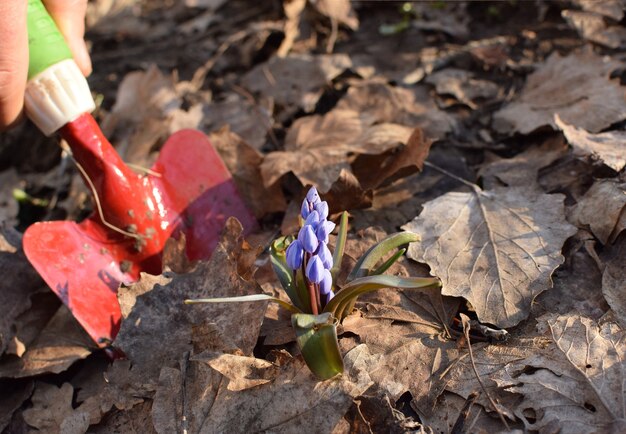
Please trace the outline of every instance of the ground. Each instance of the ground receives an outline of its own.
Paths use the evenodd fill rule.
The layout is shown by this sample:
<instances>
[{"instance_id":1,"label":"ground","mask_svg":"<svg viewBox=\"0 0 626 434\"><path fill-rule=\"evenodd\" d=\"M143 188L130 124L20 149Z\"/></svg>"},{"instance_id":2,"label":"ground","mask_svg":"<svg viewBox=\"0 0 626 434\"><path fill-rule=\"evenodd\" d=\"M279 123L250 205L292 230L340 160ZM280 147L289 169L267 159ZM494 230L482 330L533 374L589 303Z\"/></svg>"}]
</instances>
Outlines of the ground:
<instances>
[{"instance_id":1,"label":"ground","mask_svg":"<svg viewBox=\"0 0 626 434\"><path fill-rule=\"evenodd\" d=\"M24 230L37 221L85 219L94 211L95 201L58 137L44 138L29 121L0 136L0 387L0 429L3 433L208 432L486 432L626 432L625 359L626 292L626 132L624 3L620 0L429 2L318 0L227 1L95 0L89 5L87 38L95 70L88 80L97 102L96 117L106 137L132 167L151 167L169 135L188 127L205 132L220 155L259 226L250 231L230 219L210 259L189 262L183 242L169 243L164 256L165 271L119 287L122 326L111 347L100 350L31 266L20 246ZM350 212L344 267L348 269L371 245L400 230L413 231L421 237L386 274L398 276L437 276L442 289L424 291L384 289L360 297L355 310L337 328L345 373L322 382L309 371L298 350L288 311L270 303L184 305L184 299L265 293L288 301L271 268L267 250L274 237L296 233L301 200L312 185L329 204L331 220Z\"/></svg>"}]
</instances>

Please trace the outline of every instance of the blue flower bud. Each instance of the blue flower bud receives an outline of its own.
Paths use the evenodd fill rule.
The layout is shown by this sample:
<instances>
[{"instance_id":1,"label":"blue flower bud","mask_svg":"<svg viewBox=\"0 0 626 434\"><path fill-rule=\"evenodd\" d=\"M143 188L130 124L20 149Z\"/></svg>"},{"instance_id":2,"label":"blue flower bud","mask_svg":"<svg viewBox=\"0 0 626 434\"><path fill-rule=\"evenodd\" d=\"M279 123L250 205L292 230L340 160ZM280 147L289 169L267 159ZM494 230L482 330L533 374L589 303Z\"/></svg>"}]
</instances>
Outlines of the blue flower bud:
<instances>
[{"instance_id":1,"label":"blue flower bud","mask_svg":"<svg viewBox=\"0 0 626 434\"><path fill-rule=\"evenodd\" d=\"M286 253L286 260L288 267L294 270L300 268L302 264L304 251L301 244L299 240L295 239L287 248Z\"/></svg>"},{"instance_id":2,"label":"blue flower bud","mask_svg":"<svg viewBox=\"0 0 626 434\"><path fill-rule=\"evenodd\" d=\"M305 273L308 280L313 283L319 283L323 280L325 270L323 265L321 261L318 256L313 256L309 261L306 267Z\"/></svg>"},{"instance_id":3,"label":"blue flower bud","mask_svg":"<svg viewBox=\"0 0 626 434\"><path fill-rule=\"evenodd\" d=\"M332 277L330 271L326 269L323 274L323 278L319 284L320 292L321 295L327 295L331 293L332 291Z\"/></svg>"},{"instance_id":4,"label":"blue flower bud","mask_svg":"<svg viewBox=\"0 0 626 434\"><path fill-rule=\"evenodd\" d=\"M310 204L314 206L321 201L319 194L315 187L311 187L309 191L308 191L306 195L306 199Z\"/></svg>"},{"instance_id":5,"label":"blue flower bud","mask_svg":"<svg viewBox=\"0 0 626 434\"><path fill-rule=\"evenodd\" d=\"M318 248L319 242L312 226L310 225L304 225L300 230L298 235L298 239L302 246L304 250L309 253L313 253Z\"/></svg>"},{"instance_id":6,"label":"blue flower bud","mask_svg":"<svg viewBox=\"0 0 626 434\"><path fill-rule=\"evenodd\" d=\"M320 216L318 212L319 211L314 210L312 211L311 211L309 215L308 215L304 224L306 225L310 225L315 229L320 221Z\"/></svg>"},{"instance_id":7,"label":"blue flower bud","mask_svg":"<svg viewBox=\"0 0 626 434\"><path fill-rule=\"evenodd\" d=\"M332 254L328 248L326 244L327 243L320 242L317 255L319 257L323 264L325 269L329 270L333 265L333 259Z\"/></svg>"},{"instance_id":8,"label":"blue flower bud","mask_svg":"<svg viewBox=\"0 0 626 434\"><path fill-rule=\"evenodd\" d=\"M301 211L300 213L303 219L306 219L311 211L309 207L309 204L307 200L305 200L307 199L303 200L301 207Z\"/></svg>"},{"instance_id":9,"label":"blue flower bud","mask_svg":"<svg viewBox=\"0 0 626 434\"><path fill-rule=\"evenodd\" d=\"M329 212L329 207L327 202L326 201L322 201L318 203L317 203L314 208L319 214L320 218L320 220L324 220L328 218Z\"/></svg>"},{"instance_id":10,"label":"blue flower bud","mask_svg":"<svg viewBox=\"0 0 626 434\"><path fill-rule=\"evenodd\" d=\"M331 301L335 294L331 290L329 294L321 294L320 296L320 300L323 307L324 307Z\"/></svg>"},{"instance_id":11,"label":"blue flower bud","mask_svg":"<svg viewBox=\"0 0 626 434\"><path fill-rule=\"evenodd\" d=\"M331 221L325 220L318 225L316 229L316 236L320 242L328 243L329 239L329 234L333 231L335 227L335 223Z\"/></svg>"}]
</instances>

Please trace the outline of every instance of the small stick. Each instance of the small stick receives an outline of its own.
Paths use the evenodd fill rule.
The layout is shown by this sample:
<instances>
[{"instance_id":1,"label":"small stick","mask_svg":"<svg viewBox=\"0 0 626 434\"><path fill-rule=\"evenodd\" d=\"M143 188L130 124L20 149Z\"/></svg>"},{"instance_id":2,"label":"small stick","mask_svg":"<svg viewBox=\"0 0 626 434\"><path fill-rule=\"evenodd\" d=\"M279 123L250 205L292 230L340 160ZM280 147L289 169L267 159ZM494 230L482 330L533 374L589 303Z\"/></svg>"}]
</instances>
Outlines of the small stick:
<instances>
[{"instance_id":1,"label":"small stick","mask_svg":"<svg viewBox=\"0 0 626 434\"><path fill-rule=\"evenodd\" d=\"M510 428L508 425L500 408L495 402L489 393L487 389L481 379L477 370L475 362L473 355L469 333L470 327L469 323L469 319L465 314L461 314L462 323L463 325L464 333L468 348L471 364L475 375L483 391L491 404L497 413L501 421L505 426L508 432Z\"/></svg>"},{"instance_id":2,"label":"small stick","mask_svg":"<svg viewBox=\"0 0 626 434\"><path fill-rule=\"evenodd\" d=\"M105 226L112 230L121 234L138 240L143 239L140 235L126 231L106 221L103 212L97 191L92 181L82 166L74 159L72 153L71 155L74 162L88 184L92 192L96 206L97 211L102 222Z\"/></svg>"}]
</instances>

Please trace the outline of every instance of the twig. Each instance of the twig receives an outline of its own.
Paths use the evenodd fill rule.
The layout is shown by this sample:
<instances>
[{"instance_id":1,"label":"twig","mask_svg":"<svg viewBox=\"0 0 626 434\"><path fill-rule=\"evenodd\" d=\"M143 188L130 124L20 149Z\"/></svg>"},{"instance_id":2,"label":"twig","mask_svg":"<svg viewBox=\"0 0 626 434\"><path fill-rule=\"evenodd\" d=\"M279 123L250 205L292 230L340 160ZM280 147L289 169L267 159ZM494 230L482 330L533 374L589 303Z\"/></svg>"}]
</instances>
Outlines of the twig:
<instances>
[{"instance_id":1,"label":"twig","mask_svg":"<svg viewBox=\"0 0 626 434\"><path fill-rule=\"evenodd\" d=\"M424 166L430 167L460 182L478 192L483 191L479 186L464 179L432 163L425 161Z\"/></svg>"},{"instance_id":2,"label":"twig","mask_svg":"<svg viewBox=\"0 0 626 434\"><path fill-rule=\"evenodd\" d=\"M68 147L69 154L76 166L89 186L89 187L92 192L97 211L100 218L103 224L110 229L123 235L133 238L137 240L142 240L143 237L141 235L129 232L122 229L110 223L105 219L103 211L97 191L94 184L90 178L87 173L78 161L74 158L72 154Z\"/></svg>"},{"instance_id":3,"label":"twig","mask_svg":"<svg viewBox=\"0 0 626 434\"><path fill-rule=\"evenodd\" d=\"M476 366L474 358L469 334L470 327L469 323L469 319L465 314L460 314L461 316L463 327L465 337L468 348L471 364L476 378L489 401L498 415L501 421L505 426L508 432L510 428L504 417L500 408L495 402L489 393L487 389L482 381L478 372Z\"/></svg>"},{"instance_id":4,"label":"twig","mask_svg":"<svg viewBox=\"0 0 626 434\"><path fill-rule=\"evenodd\" d=\"M328 39L326 47L326 52L329 54L333 52L334 48L338 35L338 23L337 19L331 16L330 18L331 26L331 32Z\"/></svg>"}]
</instances>

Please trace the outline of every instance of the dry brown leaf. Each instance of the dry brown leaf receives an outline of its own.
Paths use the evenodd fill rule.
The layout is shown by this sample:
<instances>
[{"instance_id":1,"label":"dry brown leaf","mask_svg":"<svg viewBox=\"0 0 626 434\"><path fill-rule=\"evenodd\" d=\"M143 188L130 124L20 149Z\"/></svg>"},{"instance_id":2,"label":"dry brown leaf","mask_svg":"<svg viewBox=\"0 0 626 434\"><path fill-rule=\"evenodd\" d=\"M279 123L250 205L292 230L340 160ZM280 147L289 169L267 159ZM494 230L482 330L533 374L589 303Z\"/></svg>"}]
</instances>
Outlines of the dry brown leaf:
<instances>
[{"instance_id":1,"label":"dry brown leaf","mask_svg":"<svg viewBox=\"0 0 626 434\"><path fill-rule=\"evenodd\" d=\"M13 198L13 189L18 187L19 183L19 179L15 169L12 168L2 172L0 172L0 225L13 226L17 224L16 218L19 210L18 202Z\"/></svg>"},{"instance_id":2,"label":"dry brown leaf","mask_svg":"<svg viewBox=\"0 0 626 434\"><path fill-rule=\"evenodd\" d=\"M430 265L433 274L443 281L443 295L465 297L471 304L481 321L503 328L514 326L528 316L532 302L537 295L551 287L551 273L564 261L560 251L566 239L575 233L575 228L565 221L562 195L549 195L520 188L512 188L483 191L476 188L470 193L449 193L425 204L423 212L402 228L421 235L423 241L409 245L408 258Z\"/></svg>"},{"instance_id":3,"label":"dry brown leaf","mask_svg":"<svg viewBox=\"0 0 626 434\"><path fill-rule=\"evenodd\" d=\"M392 319L380 319L362 318L355 314L345 318L343 325L344 330L357 335L370 355L366 369L379 390L388 396L394 402L409 391L413 399L412 406L422 414L431 414L438 396L443 392L445 385L441 375L456 356L455 342L447 341L437 335L443 331L436 319L431 318L412 320L406 315ZM378 314L373 309L372 313L375 318ZM423 308L418 305L417 312ZM344 345L343 339L339 342Z\"/></svg>"},{"instance_id":4,"label":"dry brown leaf","mask_svg":"<svg viewBox=\"0 0 626 434\"><path fill-rule=\"evenodd\" d=\"M119 291L120 302L124 304L122 325L114 343L133 363L133 369L138 370L147 381L157 381L161 368L174 366L184 353L191 350L192 326L217 327L224 336L228 336L244 354L250 354L256 343L265 310L265 302L186 305L182 302L186 299L237 296L259 293L257 285L253 280L246 280L243 275L239 267L240 262L249 260L245 256L257 256L243 241L241 224L232 218L227 221L225 231L209 262L200 262L193 272L181 275L174 275L166 284L159 278L143 274L139 282ZM234 331L233 324L240 324L244 317L246 321ZM157 342L161 351L154 353L154 347Z\"/></svg>"},{"instance_id":5,"label":"dry brown leaf","mask_svg":"<svg viewBox=\"0 0 626 434\"><path fill-rule=\"evenodd\" d=\"M33 342L29 344L24 353L19 357L12 355L5 356L0 365L0 377L21 378L46 373L59 373L64 371L75 362L88 356L96 348L95 344L79 324L65 305L61 305L54 315L41 331Z\"/></svg>"},{"instance_id":6,"label":"dry brown leaf","mask_svg":"<svg viewBox=\"0 0 626 434\"><path fill-rule=\"evenodd\" d=\"M125 76L117 91L116 101L110 113L104 116L101 126L106 137L117 145L117 150L124 159L129 162L149 166L149 154L158 143L168 136L169 131L168 118L181 106L181 100L177 94L173 77L164 75L155 65L150 65L147 71L134 71Z\"/></svg>"},{"instance_id":7,"label":"dry brown leaf","mask_svg":"<svg viewBox=\"0 0 626 434\"><path fill-rule=\"evenodd\" d=\"M151 423L151 411L152 405L150 401L146 401L126 410L116 410L107 415L98 425L89 427L89 434L133 433L131 434L155 434L157 433Z\"/></svg>"},{"instance_id":8,"label":"dry brown leaf","mask_svg":"<svg viewBox=\"0 0 626 434\"><path fill-rule=\"evenodd\" d=\"M261 218L269 213L284 211L286 202L280 185L273 185L267 188L259 180L261 176L260 166L263 160L262 154L251 146L238 135L226 127L209 135L209 138L217 150L233 177L240 193L257 218Z\"/></svg>"},{"instance_id":9,"label":"dry brown leaf","mask_svg":"<svg viewBox=\"0 0 626 434\"><path fill-rule=\"evenodd\" d=\"M167 411L175 418L171 425L181 431L184 414L188 422L187 429L190 434L228 432L237 433L270 431L283 433L298 432L315 426L315 432L330 432L339 422L350 406L353 398L361 394L371 386L372 382L365 370L370 360L366 350L362 345L345 356L346 372L341 376L321 382L314 377L300 358L293 358L285 353L274 353L277 359L268 373L267 383L233 392L226 387L227 380L205 362L191 360L184 376L186 388L182 389L182 382L170 381L167 386L179 386L165 391L162 396L172 403ZM223 366L234 381L240 384L248 370L234 370ZM176 408L176 396L182 396L187 405L182 414L172 414L171 408ZM268 362L243 357L236 362L242 365L248 364L252 369L260 363L265 366ZM153 411L153 420L162 421L162 415L156 415ZM169 373L174 379L184 374L182 370L179 374ZM159 403L159 408L165 407Z\"/></svg>"},{"instance_id":10,"label":"dry brown leaf","mask_svg":"<svg viewBox=\"0 0 626 434\"><path fill-rule=\"evenodd\" d=\"M541 145L532 147L512 158L501 158L495 157L482 166L479 172L479 176L483 178L483 188L490 189L500 186L518 187L527 186L531 188L539 187L537 178L539 170L551 164L558 159L566 154L567 147L563 140L558 138L553 140L548 140Z\"/></svg>"},{"instance_id":11,"label":"dry brown leaf","mask_svg":"<svg viewBox=\"0 0 626 434\"><path fill-rule=\"evenodd\" d=\"M338 103L335 109L343 109L352 110L360 114L365 119L371 118L380 123L395 123L413 128L418 127L422 129L427 139L442 139L449 133L457 129L456 121L445 112L438 109L434 103L427 86L416 86L409 88L391 86L385 82L378 80L372 80L360 83L349 88L347 93Z\"/></svg>"},{"instance_id":12,"label":"dry brown leaf","mask_svg":"<svg viewBox=\"0 0 626 434\"><path fill-rule=\"evenodd\" d=\"M307 0L285 0L283 3L283 8L286 19L284 25L284 38L276 54L279 57L284 57L289 53L300 33L300 29L301 15L307 3Z\"/></svg>"},{"instance_id":13,"label":"dry brown leaf","mask_svg":"<svg viewBox=\"0 0 626 434\"><path fill-rule=\"evenodd\" d=\"M540 319L539 324L544 335L515 339L504 345L475 346L474 356L478 372L483 382L494 397L511 408L529 431L573 433L584 432L623 432L625 427L624 400L622 386L624 379L624 332L616 324L608 322L600 325L574 311L564 315L548 315ZM465 397L479 387L468 357L456 361L447 378L447 390Z\"/></svg>"},{"instance_id":14,"label":"dry brown leaf","mask_svg":"<svg viewBox=\"0 0 626 434\"><path fill-rule=\"evenodd\" d=\"M312 112L326 85L345 70L351 67L352 63L346 54L334 54L332 55L290 55L282 58L273 56L268 62L258 65L242 77L242 83L248 90L259 93L264 96L273 98L275 102L289 113L294 113L298 108L302 108L305 112Z\"/></svg>"},{"instance_id":15,"label":"dry brown leaf","mask_svg":"<svg viewBox=\"0 0 626 434\"><path fill-rule=\"evenodd\" d=\"M623 226L626 215L626 183L610 179L598 181L590 188L571 211L571 221L582 227L589 227L592 233L604 244L612 243L621 231L625 229Z\"/></svg>"},{"instance_id":16,"label":"dry brown leaf","mask_svg":"<svg viewBox=\"0 0 626 434\"><path fill-rule=\"evenodd\" d=\"M460 102L473 109L477 108L480 102L487 102L496 99L500 92L499 86L495 83L489 81L476 79L472 73L468 71L454 68L447 68L429 75L425 81L435 86L437 93L441 95L452 95Z\"/></svg>"},{"instance_id":17,"label":"dry brown leaf","mask_svg":"<svg viewBox=\"0 0 626 434\"><path fill-rule=\"evenodd\" d=\"M620 131L615 131L597 134L591 134L583 129L567 123L561 120L560 114L555 114L554 121L557 127L562 130L568 142L572 145L575 154L585 157L592 156L601 160L608 166L618 172L622 170L626 165L626 132Z\"/></svg>"},{"instance_id":18,"label":"dry brown leaf","mask_svg":"<svg viewBox=\"0 0 626 434\"><path fill-rule=\"evenodd\" d=\"M210 354L203 353L193 358L194 361L204 361L213 369L228 379L227 389L230 391L240 391L265 384L274 380L277 374L278 367L267 360L230 354Z\"/></svg>"},{"instance_id":19,"label":"dry brown leaf","mask_svg":"<svg viewBox=\"0 0 626 434\"><path fill-rule=\"evenodd\" d=\"M467 39L470 34L470 14L467 10L467 4L462 2L447 2L439 4L434 8L432 3L424 2L413 2L413 7L419 18L414 20L412 24L415 28L427 31L439 31L450 35L458 39Z\"/></svg>"},{"instance_id":20,"label":"dry brown leaf","mask_svg":"<svg viewBox=\"0 0 626 434\"><path fill-rule=\"evenodd\" d=\"M358 230L373 226L380 226L390 233L395 231L402 225L418 214L424 203L453 190L468 190L458 179L447 176L427 165L423 171L397 180L388 185L381 186L375 190L372 207L368 209L358 210L350 210L354 217L353 222L354 227ZM457 148L434 145L429 152L428 161L466 180L474 181L475 175L468 167L464 158Z\"/></svg>"},{"instance_id":21,"label":"dry brown leaf","mask_svg":"<svg viewBox=\"0 0 626 434\"><path fill-rule=\"evenodd\" d=\"M19 316L31 307L31 296L38 292L47 290L45 284L34 269L29 263L22 250L21 243L21 236L17 231L0 226L0 270L11 270L11 273L7 273L4 278L0 280L0 355L4 353L17 330L16 322Z\"/></svg>"},{"instance_id":22,"label":"dry brown leaf","mask_svg":"<svg viewBox=\"0 0 626 434\"><path fill-rule=\"evenodd\" d=\"M346 26L353 30L357 30L359 26L359 21L354 11L350 0L309 0L318 11L332 20L336 20L337 22Z\"/></svg>"},{"instance_id":23,"label":"dry brown leaf","mask_svg":"<svg viewBox=\"0 0 626 434\"><path fill-rule=\"evenodd\" d=\"M353 164L353 169L358 179L362 180L363 189L375 189L381 186L389 183L396 179L405 177L423 169L424 162L428 156L432 141L424 138L424 134L420 128L415 128L406 141L406 146L376 155L372 155L368 156L364 155L358 158Z\"/></svg>"},{"instance_id":24,"label":"dry brown leaf","mask_svg":"<svg viewBox=\"0 0 626 434\"><path fill-rule=\"evenodd\" d=\"M72 404L73 392L73 388L70 383L65 383L59 388L54 385L41 382L38 382L34 393L31 399L33 407L26 410L23 413L24 420L31 426L42 432L53 434L84 434L89 426L89 414L79 409L73 409Z\"/></svg>"},{"instance_id":25,"label":"dry brown leaf","mask_svg":"<svg viewBox=\"0 0 626 434\"><path fill-rule=\"evenodd\" d=\"M626 327L626 236L621 236L612 248L604 255L605 263L605 268L602 275L602 291L607 302L615 314L622 327Z\"/></svg>"},{"instance_id":26,"label":"dry brown leaf","mask_svg":"<svg viewBox=\"0 0 626 434\"><path fill-rule=\"evenodd\" d=\"M539 371L534 375L523 375L519 378L525 385L511 390L528 393L525 404L535 409L538 414L543 413L542 423L547 420L568 421L561 426L561 433L593 430L615 432L623 432L626 428L626 408L623 388L626 363L623 356L626 350L623 330L613 323L597 324L592 320L572 313L564 316L548 316L546 320L550 333L560 352L560 363L545 365L546 371Z\"/></svg>"},{"instance_id":27,"label":"dry brown leaf","mask_svg":"<svg viewBox=\"0 0 626 434\"><path fill-rule=\"evenodd\" d=\"M582 38L590 41L613 49L624 48L626 45L626 29L617 23L612 25L601 15L592 12L588 12L569 10L562 10L561 14L568 24L576 30Z\"/></svg>"},{"instance_id":28,"label":"dry brown leaf","mask_svg":"<svg viewBox=\"0 0 626 434\"><path fill-rule=\"evenodd\" d=\"M272 127L273 120L271 116L273 108L271 103L267 101L253 101L249 98L245 98L236 94L228 96L226 100L212 103L204 106L202 111L201 126L203 131L212 131L220 129L227 125L231 131L241 137L245 142L250 144L254 149L259 150L267 143L267 136Z\"/></svg>"},{"instance_id":29,"label":"dry brown leaf","mask_svg":"<svg viewBox=\"0 0 626 434\"><path fill-rule=\"evenodd\" d=\"M6 380L0 380L0 390L2 390L2 394L0 396L0 432L4 432L5 428L9 425L15 411L19 409L26 400L30 397L33 392L34 386L33 380L18 381Z\"/></svg>"},{"instance_id":30,"label":"dry brown leaf","mask_svg":"<svg viewBox=\"0 0 626 434\"><path fill-rule=\"evenodd\" d=\"M372 204L373 191L368 189L364 189L359 180L352 172L342 168L337 179L331 186L329 191L324 194L324 199L328 202L331 213L341 212L345 210L352 210L362 208L369 208Z\"/></svg>"},{"instance_id":31,"label":"dry brown leaf","mask_svg":"<svg viewBox=\"0 0 626 434\"><path fill-rule=\"evenodd\" d=\"M517 98L494 114L493 128L502 133L515 133L528 134L543 126L551 126L556 129L554 114L558 112L565 123L575 125L593 133L597 133L613 124L626 118L626 100L623 95L623 90L618 81L609 79L611 71L620 66L618 62L605 59L587 50L562 57L556 53L552 54L535 72L528 76L526 84Z\"/></svg>"},{"instance_id":32,"label":"dry brown leaf","mask_svg":"<svg viewBox=\"0 0 626 434\"><path fill-rule=\"evenodd\" d=\"M566 314L573 310L577 311L586 316L596 319L601 318L607 311L609 307L604 298L602 291L602 272L597 261L590 255L585 243L574 243L575 247L563 252L566 257L566 262L556 270L553 276L554 285L552 289L541 293L534 301L532 307L532 313L535 318L548 313ZM535 325L533 321L518 326L533 335ZM573 238L584 237L590 237L589 234L584 235L580 232Z\"/></svg>"},{"instance_id":33,"label":"dry brown leaf","mask_svg":"<svg viewBox=\"0 0 626 434\"><path fill-rule=\"evenodd\" d=\"M616 21L620 21L624 16L624 8L626 5L623 0L604 0L600 2L593 0L573 0L573 3L579 6L585 11L592 12L611 18Z\"/></svg>"},{"instance_id":34,"label":"dry brown leaf","mask_svg":"<svg viewBox=\"0 0 626 434\"><path fill-rule=\"evenodd\" d=\"M372 124L376 120L356 111L337 108L323 116L319 115L309 116L296 120L289 131L286 140L285 151L269 153L261 165L261 171L265 185L271 186L286 173L293 172L303 185L315 185L321 193L326 193L340 177L342 171L350 171L350 164L353 155L365 154L370 155L380 154L403 147L409 140L414 132L412 128L397 124L386 123ZM361 175L369 186L381 183L397 171L392 168L389 173L383 170L381 178L370 172ZM427 152L431 142L414 140L408 153L416 153L422 162L426 155L422 152L415 152L416 147ZM414 165L418 165L421 161L413 161Z\"/></svg>"}]
</instances>

